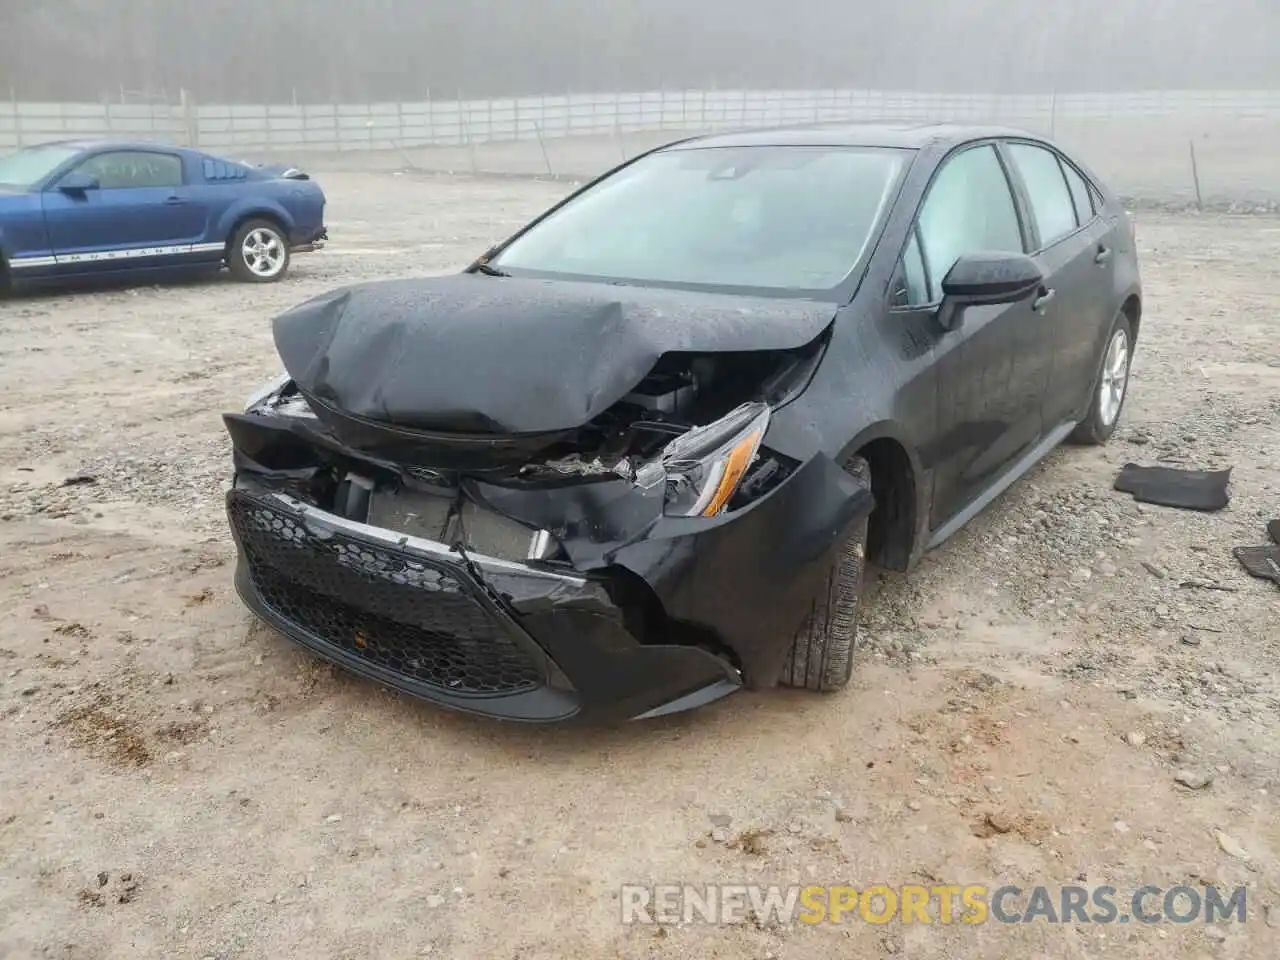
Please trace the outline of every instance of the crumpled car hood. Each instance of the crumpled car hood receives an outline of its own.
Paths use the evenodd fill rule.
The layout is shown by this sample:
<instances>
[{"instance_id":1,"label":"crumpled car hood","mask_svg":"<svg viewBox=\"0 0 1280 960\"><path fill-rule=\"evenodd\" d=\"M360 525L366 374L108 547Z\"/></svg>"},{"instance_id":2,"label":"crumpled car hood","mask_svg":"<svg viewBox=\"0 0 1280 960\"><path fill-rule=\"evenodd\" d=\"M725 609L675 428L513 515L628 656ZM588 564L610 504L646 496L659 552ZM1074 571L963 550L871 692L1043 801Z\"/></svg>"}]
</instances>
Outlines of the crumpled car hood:
<instances>
[{"instance_id":1,"label":"crumpled car hood","mask_svg":"<svg viewBox=\"0 0 1280 960\"><path fill-rule=\"evenodd\" d=\"M817 338L834 319L837 308L833 303L734 296L606 284L491 277L461 274L434 278L383 281L339 289L298 306L274 320L275 345L286 370L307 397L352 416L416 429L481 433L541 433L580 427L607 409L639 384L664 353L782 350L799 348Z\"/></svg>"}]
</instances>

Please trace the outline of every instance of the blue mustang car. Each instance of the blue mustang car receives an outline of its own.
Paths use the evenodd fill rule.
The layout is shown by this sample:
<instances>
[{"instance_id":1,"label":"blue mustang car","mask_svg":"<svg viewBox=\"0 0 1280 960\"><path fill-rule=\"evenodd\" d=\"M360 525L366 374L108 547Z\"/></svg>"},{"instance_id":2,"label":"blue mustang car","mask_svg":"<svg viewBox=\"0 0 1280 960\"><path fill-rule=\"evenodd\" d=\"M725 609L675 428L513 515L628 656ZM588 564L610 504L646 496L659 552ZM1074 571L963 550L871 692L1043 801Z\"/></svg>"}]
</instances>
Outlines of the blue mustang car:
<instances>
[{"instance_id":1,"label":"blue mustang car","mask_svg":"<svg viewBox=\"0 0 1280 960\"><path fill-rule=\"evenodd\" d=\"M228 267L235 278L248 282L275 282L286 274L292 253L318 249L327 237L324 222L325 194L305 173L282 166L254 166L205 154L197 150L146 143L67 141L32 146L0 157L0 290L28 283L45 283L65 278Z\"/></svg>"}]
</instances>

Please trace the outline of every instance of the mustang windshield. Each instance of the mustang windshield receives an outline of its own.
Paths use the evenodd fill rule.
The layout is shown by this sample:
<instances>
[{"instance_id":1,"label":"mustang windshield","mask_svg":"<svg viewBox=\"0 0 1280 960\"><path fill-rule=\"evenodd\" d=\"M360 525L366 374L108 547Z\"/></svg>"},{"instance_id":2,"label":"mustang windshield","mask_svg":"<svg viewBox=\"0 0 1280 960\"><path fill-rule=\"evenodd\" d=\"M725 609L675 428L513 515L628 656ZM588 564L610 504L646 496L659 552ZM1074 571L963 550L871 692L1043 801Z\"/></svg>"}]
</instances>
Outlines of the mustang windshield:
<instances>
[{"instance_id":1,"label":"mustang windshield","mask_svg":"<svg viewBox=\"0 0 1280 960\"><path fill-rule=\"evenodd\" d=\"M11 187L26 190L41 182L64 162L77 154L78 150L54 145L25 148L9 154L0 155L0 186Z\"/></svg>"},{"instance_id":2,"label":"mustang windshield","mask_svg":"<svg viewBox=\"0 0 1280 960\"><path fill-rule=\"evenodd\" d=\"M857 267L878 228L908 154L898 150L858 147L762 146L673 150L644 157L592 187L519 237L490 262L493 266L516 275L565 276L626 282L787 290L803 295L833 290Z\"/></svg>"}]
</instances>

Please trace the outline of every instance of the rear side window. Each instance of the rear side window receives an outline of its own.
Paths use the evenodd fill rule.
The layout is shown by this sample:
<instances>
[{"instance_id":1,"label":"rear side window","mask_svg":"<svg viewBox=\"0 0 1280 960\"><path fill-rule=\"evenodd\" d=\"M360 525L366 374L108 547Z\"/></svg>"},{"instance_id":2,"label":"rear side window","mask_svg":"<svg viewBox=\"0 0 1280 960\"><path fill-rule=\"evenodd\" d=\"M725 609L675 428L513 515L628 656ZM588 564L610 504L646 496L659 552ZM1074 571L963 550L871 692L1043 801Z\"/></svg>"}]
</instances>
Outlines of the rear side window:
<instances>
[{"instance_id":1,"label":"rear side window","mask_svg":"<svg viewBox=\"0 0 1280 960\"><path fill-rule=\"evenodd\" d=\"M77 170L97 179L101 189L176 187L183 184L182 160L175 155L145 151L118 151L99 154L85 161Z\"/></svg>"},{"instance_id":2,"label":"rear side window","mask_svg":"<svg viewBox=\"0 0 1280 960\"><path fill-rule=\"evenodd\" d=\"M1010 155L1026 186L1033 216L1037 226L1041 247L1047 247L1075 230L1077 226L1076 207L1055 153L1040 147L1021 143L1009 144Z\"/></svg>"},{"instance_id":3,"label":"rear side window","mask_svg":"<svg viewBox=\"0 0 1280 960\"><path fill-rule=\"evenodd\" d=\"M246 179L247 171L243 167L213 158L204 158L202 162L202 169L205 180L209 182L217 182L238 181Z\"/></svg>"},{"instance_id":4,"label":"rear side window","mask_svg":"<svg viewBox=\"0 0 1280 960\"><path fill-rule=\"evenodd\" d=\"M945 161L929 190L918 218L920 245L930 301L941 300L941 281L962 255L980 252L1023 252L1023 243L1019 221L1009 182L994 146L984 145L967 149ZM909 248L908 260L914 255Z\"/></svg>"},{"instance_id":5,"label":"rear side window","mask_svg":"<svg viewBox=\"0 0 1280 960\"><path fill-rule=\"evenodd\" d=\"M1078 223L1082 226L1091 220L1096 212L1089 188L1081 175L1069 163L1062 161L1062 167L1074 204Z\"/></svg>"}]
</instances>

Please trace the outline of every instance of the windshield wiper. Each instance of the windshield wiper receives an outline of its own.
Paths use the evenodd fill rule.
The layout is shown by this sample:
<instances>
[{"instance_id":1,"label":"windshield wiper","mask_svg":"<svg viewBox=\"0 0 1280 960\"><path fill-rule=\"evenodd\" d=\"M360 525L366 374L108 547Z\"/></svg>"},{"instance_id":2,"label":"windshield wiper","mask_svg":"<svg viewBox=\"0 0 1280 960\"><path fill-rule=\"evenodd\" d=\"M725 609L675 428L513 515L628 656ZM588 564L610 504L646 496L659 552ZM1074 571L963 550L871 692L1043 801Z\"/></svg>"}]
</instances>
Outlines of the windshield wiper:
<instances>
[{"instance_id":1,"label":"windshield wiper","mask_svg":"<svg viewBox=\"0 0 1280 960\"><path fill-rule=\"evenodd\" d=\"M473 271L487 276L496 277L510 277L510 274L490 265L486 262L478 262L473 267Z\"/></svg>"}]
</instances>

